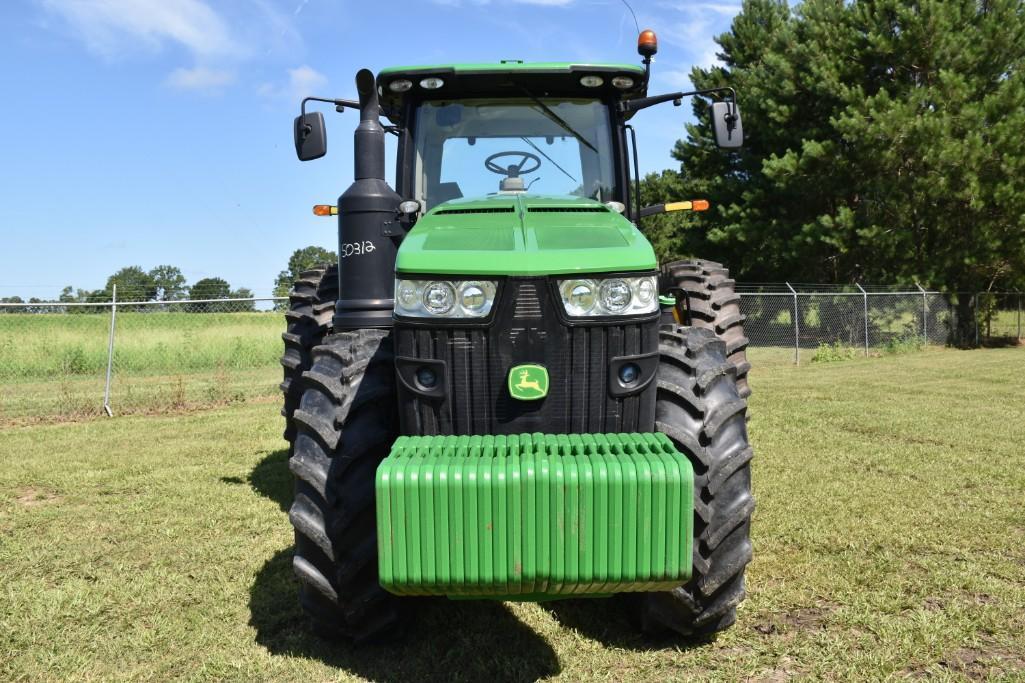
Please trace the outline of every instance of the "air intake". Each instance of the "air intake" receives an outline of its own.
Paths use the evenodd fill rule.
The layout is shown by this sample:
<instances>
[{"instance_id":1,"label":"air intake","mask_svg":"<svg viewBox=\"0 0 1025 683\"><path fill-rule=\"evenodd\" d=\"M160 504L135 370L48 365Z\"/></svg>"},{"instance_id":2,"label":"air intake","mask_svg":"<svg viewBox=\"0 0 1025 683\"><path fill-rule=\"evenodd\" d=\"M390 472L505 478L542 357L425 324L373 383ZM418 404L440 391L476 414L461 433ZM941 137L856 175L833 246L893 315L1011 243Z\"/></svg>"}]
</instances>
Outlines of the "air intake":
<instances>
[{"instance_id":1,"label":"air intake","mask_svg":"<svg viewBox=\"0 0 1025 683\"><path fill-rule=\"evenodd\" d=\"M609 209L603 206L590 206L586 207L570 206L568 207L529 207L527 212L536 213L608 213Z\"/></svg>"},{"instance_id":2,"label":"air intake","mask_svg":"<svg viewBox=\"0 0 1025 683\"><path fill-rule=\"evenodd\" d=\"M515 209L511 206L504 206L502 207L476 208L458 208L444 209L436 211L434 215L461 215L484 214L513 213Z\"/></svg>"}]
</instances>

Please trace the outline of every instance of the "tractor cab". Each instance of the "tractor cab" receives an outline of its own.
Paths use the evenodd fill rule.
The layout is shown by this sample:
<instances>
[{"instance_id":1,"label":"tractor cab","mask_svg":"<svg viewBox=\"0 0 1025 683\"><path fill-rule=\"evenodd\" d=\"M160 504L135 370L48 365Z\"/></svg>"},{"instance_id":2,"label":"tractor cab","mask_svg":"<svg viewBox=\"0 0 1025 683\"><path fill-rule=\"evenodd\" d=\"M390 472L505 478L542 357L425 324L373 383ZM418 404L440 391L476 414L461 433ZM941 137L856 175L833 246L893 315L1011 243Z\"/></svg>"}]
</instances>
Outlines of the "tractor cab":
<instances>
[{"instance_id":1,"label":"tractor cab","mask_svg":"<svg viewBox=\"0 0 1025 683\"><path fill-rule=\"evenodd\" d=\"M494 63L437 67L401 67L382 70L377 81L383 109L401 133L396 189L402 196L417 201L425 211L452 199L527 192L540 195L581 197L628 206L630 195L624 115L617 108L622 101L645 95L645 71L640 66L616 64L601 65L509 62Z\"/></svg>"}]
</instances>

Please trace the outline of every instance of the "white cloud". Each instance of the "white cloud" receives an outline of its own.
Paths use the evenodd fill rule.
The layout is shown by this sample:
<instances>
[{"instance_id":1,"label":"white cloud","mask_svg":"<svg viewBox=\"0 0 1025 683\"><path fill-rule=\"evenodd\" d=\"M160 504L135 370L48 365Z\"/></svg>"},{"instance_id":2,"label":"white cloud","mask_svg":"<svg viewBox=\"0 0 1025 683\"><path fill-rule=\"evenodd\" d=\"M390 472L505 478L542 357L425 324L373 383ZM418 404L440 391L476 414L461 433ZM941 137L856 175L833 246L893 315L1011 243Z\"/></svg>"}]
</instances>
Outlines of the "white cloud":
<instances>
[{"instance_id":1,"label":"white cloud","mask_svg":"<svg viewBox=\"0 0 1025 683\"><path fill-rule=\"evenodd\" d=\"M184 51L187 64L172 70L163 81L174 88L214 90L232 84L242 63L272 52L293 55L302 52L302 40L295 28L295 18L310 0L298 0L292 15L280 11L273 0L246 0L242 2L215 2L211 0L35 0L50 14L62 20L68 35L84 44L89 51L109 60L127 59L142 50L179 57Z\"/></svg>"},{"instance_id":2,"label":"white cloud","mask_svg":"<svg viewBox=\"0 0 1025 683\"><path fill-rule=\"evenodd\" d=\"M237 54L241 47L235 43L225 22L213 9L201 0L42 0L43 6L52 13L62 17L69 25L74 35L80 38L90 50L105 57L115 58L140 45L155 50L161 49L168 43L180 45L197 57L213 57Z\"/></svg>"},{"instance_id":3,"label":"white cloud","mask_svg":"<svg viewBox=\"0 0 1025 683\"><path fill-rule=\"evenodd\" d=\"M257 93L266 97L279 97L291 99L300 99L307 96L323 94L323 90L327 88L328 78L308 65L302 65L292 69L288 69L287 83L279 84L268 82L260 84L257 88Z\"/></svg>"},{"instance_id":4,"label":"white cloud","mask_svg":"<svg viewBox=\"0 0 1025 683\"><path fill-rule=\"evenodd\" d=\"M656 4L660 7L693 13L704 13L711 12L724 16L733 17L741 11L742 7L741 3L737 2L687 2L683 3L679 2L660 2Z\"/></svg>"},{"instance_id":5,"label":"white cloud","mask_svg":"<svg viewBox=\"0 0 1025 683\"><path fill-rule=\"evenodd\" d=\"M187 90L213 90L221 88L232 83L235 78L234 73L228 70L216 69L201 66L197 66L189 69L185 68L174 69L165 82L175 88Z\"/></svg>"},{"instance_id":6,"label":"white cloud","mask_svg":"<svg viewBox=\"0 0 1025 683\"><path fill-rule=\"evenodd\" d=\"M303 97L313 93L311 92L327 86L328 80L324 75L318 72L308 65L303 65L289 71L289 89L293 96Z\"/></svg>"},{"instance_id":7,"label":"white cloud","mask_svg":"<svg viewBox=\"0 0 1025 683\"><path fill-rule=\"evenodd\" d=\"M685 49L689 52L695 54L703 52L708 44L714 44L712 22L706 18L697 17L688 21L667 23L656 31L658 37L666 42Z\"/></svg>"},{"instance_id":8,"label":"white cloud","mask_svg":"<svg viewBox=\"0 0 1025 683\"><path fill-rule=\"evenodd\" d=\"M653 70L653 79L659 83L664 83L669 89L676 90L688 90L692 88L689 69L663 69Z\"/></svg>"}]
</instances>

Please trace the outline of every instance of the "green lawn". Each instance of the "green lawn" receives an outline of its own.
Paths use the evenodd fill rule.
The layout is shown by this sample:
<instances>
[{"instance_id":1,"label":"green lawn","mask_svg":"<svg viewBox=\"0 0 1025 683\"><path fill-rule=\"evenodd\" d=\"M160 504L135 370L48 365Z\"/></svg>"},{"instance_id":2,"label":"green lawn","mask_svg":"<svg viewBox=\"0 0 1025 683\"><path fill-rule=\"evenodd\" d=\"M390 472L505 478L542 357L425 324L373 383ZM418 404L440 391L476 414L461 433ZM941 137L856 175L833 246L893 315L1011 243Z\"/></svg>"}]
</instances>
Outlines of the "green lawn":
<instances>
[{"instance_id":1,"label":"green lawn","mask_svg":"<svg viewBox=\"0 0 1025 683\"><path fill-rule=\"evenodd\" d=\"M802 366L754 360L750 431L756 454L754 478L758 503L753 531L757 554L748 574L749 595L735 627L712 642L648 641L635 635L615 600L520 604L424 600L404 644L363 650L318 640L303 629L290 568L289 486L277 401L252 400L215 410L0 428L0 680L130 679L269 680L501 680L546 677L607 680L784 679L793 676L872 680L888 677L1025 679L1025 403L1021 392L1025 348L967 351L948 350Z\"/></svg>"}]
</instances>

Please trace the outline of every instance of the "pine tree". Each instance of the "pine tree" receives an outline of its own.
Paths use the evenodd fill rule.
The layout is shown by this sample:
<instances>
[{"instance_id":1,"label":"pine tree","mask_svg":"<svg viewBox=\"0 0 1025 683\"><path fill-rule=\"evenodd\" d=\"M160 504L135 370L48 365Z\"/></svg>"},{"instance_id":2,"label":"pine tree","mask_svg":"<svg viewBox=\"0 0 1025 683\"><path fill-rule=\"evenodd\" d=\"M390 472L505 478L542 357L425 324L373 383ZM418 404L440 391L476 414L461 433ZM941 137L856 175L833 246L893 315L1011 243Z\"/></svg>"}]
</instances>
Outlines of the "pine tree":
<instances>
[{"instance_id":1,"label":"pine tree","mask_svg":"<svg viewBox=\"0 0 1025 683\"><path fill-rule=\"evenodd\" d=\"M688 139L677 143L673 155L683 163L681 171L645 181L646 198L708 197L714 209L699 217L690 217L675 231L665 223L681 219L667 217L646 227L664 255L690 253L726 261L737 276L749 280L920 282L954 291L1025 285L1025 73L1025 5L1017 0L865 0L861 1L807 0L794 9L776 0L746 0L728 33L718 37L723 66L691 71L696 88L731 85L738 90L745 130L745 148L728 154L714 148L705 101L694 100L696 123L688 127Z\"/></svg>"}]
</instances>

